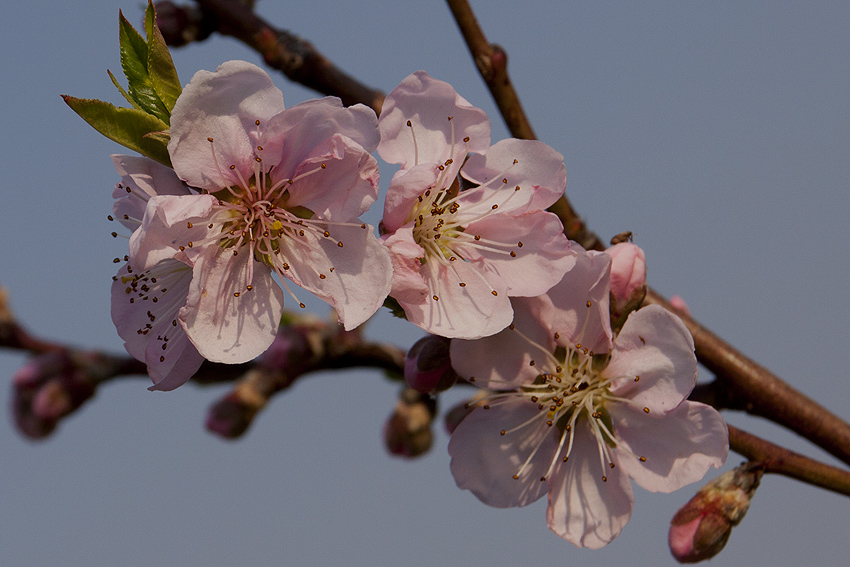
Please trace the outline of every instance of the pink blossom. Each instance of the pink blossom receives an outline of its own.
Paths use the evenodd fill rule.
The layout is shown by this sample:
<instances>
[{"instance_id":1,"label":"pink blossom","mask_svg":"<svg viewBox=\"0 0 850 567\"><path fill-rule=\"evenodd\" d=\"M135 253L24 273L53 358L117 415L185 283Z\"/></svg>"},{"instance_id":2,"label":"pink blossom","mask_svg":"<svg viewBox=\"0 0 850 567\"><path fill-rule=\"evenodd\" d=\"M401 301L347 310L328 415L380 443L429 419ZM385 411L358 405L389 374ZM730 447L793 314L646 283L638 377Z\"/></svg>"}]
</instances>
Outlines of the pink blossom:
<instances>
[{"instance_id":1,"label":"pink blossom","mask_svg":"<svg viewBox=\"0 0 850 567\"><path fill-rule=\"evenodd\" d=\"M392 180L386 198L382 224L383 242L390 250L394 269L391 296L399 302L409 321L434 334L449 337L474 338L491 335L506 327L513 317L509 297L540 295L556 283L575 261L558 217L543 210L562 196L567 178L562 155L540 141L507 139L490 147L490 123L485 113L465 100L447 83L434 79L421 70L409 76L386 97L379 123L381 140L377 150L385 161L402 165Z\"/></svg>"},{"instance_id":2,"label":"pink blossom","mask_svg":"<svg viewBox=\"0 0 850 567\"><path fill-rule=\"evenodd\" d=\"M332 304L346 330L365 322L382 304L391 284L391 264L387 252L367 225L357 218L376 200L378 187L377 161L370 155L379 141L375 113L361 104L345 109L337 98L315 99L284 110L282 94L263 70L247 62L232 61L223 64L214 72L198 71L176 102L171 117L169 151L176 176L193 189L192 195L151 198L145 213L144 233L131 239L131 265L138 274L169 258L182 261L192 269L177 320L204 359L237 364L259 356L273 341L283 309L284 291L272 277L277 274L284 288L294 299L286 278Z\"/></svg>"},{"instance_id":3,"label":"pink blossom","mask_svg":"<svg viewBox=\"0 0 850 567\"><path fill-rule=\"evenodd\" d=\"M134 231L131 241L129 260L112 279L112 319L131 356L146 363L148 372L154 384L150 390L171 390L185 383L200 367L204 359L188 338L178 319L179 309L185 304L192 277L191 263L175 242L168 242L169 229L155 213L161 209L155 204L166 197L193 203L196 196L175 174L173 170L147 158L115 155L112 161L122 178L112 194L116 199L113 209L114 218ZM152 199L155 205L149 209L152 216L144 216Z\"/></svg>"},{"instance_id":4,"label":"pink blossom","mask_svg":"<svg viewBox=\"0 0 850 567\"><path fill-rule=\"evenodd\" d=\"M498 507L525 506L548 493L547 524L555 533L579 547L600 548L613 540L629 520L633 505L632 481L652 492L670 492L702 478L710 466L721 467L729 450L726 425L715 409L686 399L696 381L697 367L690 333L676 316L652 304L632 313L617 336L613 336L609 321L610 255L580 251L576 265L546 296L514 299L515 324L496 335L475 341L453 340L451 350L452 363L461 376L495 392L483 400L457 427L449 445L452 472L459 487L472 491L484 503Z\"/></svg>"}]
</instances>

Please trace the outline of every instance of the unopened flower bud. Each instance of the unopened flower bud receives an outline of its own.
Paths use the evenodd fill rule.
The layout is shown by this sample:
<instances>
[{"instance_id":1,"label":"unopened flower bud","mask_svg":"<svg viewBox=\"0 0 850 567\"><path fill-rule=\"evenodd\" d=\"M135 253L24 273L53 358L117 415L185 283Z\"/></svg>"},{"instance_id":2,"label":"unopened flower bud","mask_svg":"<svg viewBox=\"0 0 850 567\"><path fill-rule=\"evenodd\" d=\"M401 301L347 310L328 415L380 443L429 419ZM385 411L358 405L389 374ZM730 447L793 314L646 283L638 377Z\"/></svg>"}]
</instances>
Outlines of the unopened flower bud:
<instances>
[{"instance_id":1,"label":"unopened flower bud","mask_svg":"<svg viewBox=\"0 0 850 567\"><path fill-rule=\"evenodd\" d=\"M156 17L156 22L167 45L174 47L182 46L194 41L201 41L207 38L214 29L209 17L196 7L188 5L178 5L166 0L155 3Z\"/></svg>"},{"instance_id":2,"label":"unopened flower bud","mask_svg":"<svg viewBox=\"0 0 850 567\"><path fill-rule=\"evenodd\" d=\"M83 403L94 395L97 384L113 372L115 361L98 353L66 350L59 350L34 357L18 370L12 378L14 416L19 431L28 437L35 439L46 437L54 430L62 418L79 408Z\"/></svg>"},{"instance_id":3,"label":"unopened flower bud","mask_svg":"<svg viewBox=\"0 0 850 567\"><path fill-rule=\"evenodd\" d=\"M430 449L433 439L431 424L436 412L436 400L425 394L420 393L406 387L401 393L393 414L388 418L384 428L384 438L387 449L391 454L408 458L420 456Z\"/></svg>"},{"instance_id":4,"label":"unopened flower bud","mask_svg":"<svg viewBox=\"0 0 850 567\"><path fill-rule=\"evenodd\" d=\"M763 474L763 470L758 464L746 463L719 476L700 490L687 504L676 513L672 520L668 538L669 545L674 558L681 563L695 563L715 556L721 551L727 542L733 527L740 523L748 509L752 498Z\"/></svg>"},{"instance_id":5,"label":"unopened flower bud","mask_svg":"<svg viewBox=\"0 0 850 567\"><path fill-rule=\"evenodd\" d=\"M455 384L458 378L457 374L451 366L450 351L450 339L434 335L428 335L417 341L408 351L405 361L404 376L408 385L416 391L424 393L432 393L446 390Z\"/></svg>"},{"instance_id":6,"label":"unopened flower bud","mask_svg":"<svg viewBox=\"0 0 850 567\"><path fill-rule=\"evenodd\" d=\"M617 329L621 328L630 313L640 307L647 292L645 254L641 248L630 242L622 242L609 247L606 252L612 257L610 284L610 307L612 328Z\"/></svg>"}]
</instances>

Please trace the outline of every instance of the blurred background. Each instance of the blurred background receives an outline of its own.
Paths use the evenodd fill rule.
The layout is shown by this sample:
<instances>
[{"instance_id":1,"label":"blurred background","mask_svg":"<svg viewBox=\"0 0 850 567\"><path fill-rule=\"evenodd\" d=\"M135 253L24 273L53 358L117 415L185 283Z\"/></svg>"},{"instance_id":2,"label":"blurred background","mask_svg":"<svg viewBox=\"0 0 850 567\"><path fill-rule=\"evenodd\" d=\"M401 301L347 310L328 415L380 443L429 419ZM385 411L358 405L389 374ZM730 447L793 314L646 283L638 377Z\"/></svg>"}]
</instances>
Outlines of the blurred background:
<instances>
[{"instance_id":1,"label":"blurred background","mask_svg":"<svg viewBox=\"0 0 850 567\"><path fill-rule=\"evenodd\" d=\"M507 49L510 73L539 138L565 155L569 198L603 240L629 229L646 252L651 285L663 293L682 295L698 320L835 413L850 419L848 330L850 253L844 240L850 204L850 37L850 4L842 2L586 2L493 0L472 2L489 40ZM207 406L227 392L227 386L201 388L191 383L171 393L150 393L146 377L111 382L45 441L22 439L12 425L8 385L0 389L0 401L7 414L0 424L0 566L208 565L560 565L673 565L666 542L669 519L699 486L662 496L637 489L633 519L614 542L600 551L579 550L547 530L544 501L520 510L492 510L455 486L449 471L445 434L438 422L432 452L408 462L386 455L381 432L399 390L375 370L310 375L270 404L243 438L230 443L204 431ZM108 154L126 151L95 132L61 102L60 93L124 103L105 72L119 73L118 9L140 28L144 6L138 1L92 0L84 3L9 2L0 21L0 156L2 171L0 278L15 314L35 334L84 347L124 351L108 315L113 258L125 254L126 241L110 238L111 190L118 179ZM448 82L493 119L493 141L508 136L445 4L439 1L281 2L258 0L256 11L273 24L301 35L352 76L386 92L418 68ZM850 500L782 477L765 477L748 514L713 565L836 565L850 556ZM234 39L217 36L172 52L182 82L229 59L262 60ZM834 463L831 458L794 435L757 419L726 412L727 421L800 452ZM383 312L368 324L368 336L407 348L421 333ZM272 73L288 105L318 96ZM0 375L9 379L27 357L5 350L0 353ZM445 395L442 410L468 392ZM325 304L314 300L309 307L325 317ZM365 218L374 224L381 214L378 206ZM726 470L742 460L731 453ZM394 169L385 168L383 191Z\"/></svg>"}]
</instances>

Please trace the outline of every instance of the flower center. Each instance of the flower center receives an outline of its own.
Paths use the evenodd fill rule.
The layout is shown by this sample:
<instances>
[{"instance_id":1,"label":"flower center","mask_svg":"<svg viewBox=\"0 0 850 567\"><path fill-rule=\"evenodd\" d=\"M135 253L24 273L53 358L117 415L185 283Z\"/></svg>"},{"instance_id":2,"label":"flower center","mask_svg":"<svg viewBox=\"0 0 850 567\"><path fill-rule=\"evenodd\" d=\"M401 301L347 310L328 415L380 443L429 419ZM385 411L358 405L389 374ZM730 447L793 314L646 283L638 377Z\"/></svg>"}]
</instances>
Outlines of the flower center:
<instances>
[{"instance_id":1,"label":"flower center","mask_svg":"<svg viewBox=\"0 0 850 567\"><path fill-rule=\"evenodd\" d=\"M213 138L208 138L218 172L226 187L212 194L218 199L207 225L207 237L200 241L186 243L189 248L213 244L232 251L233 256L244 256L245 291L252 291L254 261L265 263L281 276L285 276L293 259L309 257L305 249L313 250L321 239L328 239L342 249L344 243L331 235L331 226L356 226L365 229L366 224L332 222L321 218L308 208L290 204L290 188L299 181L326 170L326 163L317 163L314 167L292 178L276 178L273 167L264 166L262 158L263 147L259 143L253 155L253 174L247 179L234 164L223 170L216 156ZM261 138L259 119L257 124L257 138ZM289 287L281 280L284 288L295 298ZM326 279L326 274L320 274L319 278ZM237 298L241 292L235 292Z\"/></svg>"},{"instance_id":2,"label":"flower center","mask_svg":"<svg viewBox=\"0 0 850 567\"><path fill-rule=\"evenodd\" d=\"M577 427L588 427L597 443L603 482L608 480L605 474L607 468L615 468L613 452L620 447L615 435L612 419L605 407L607 403L614 401L634 405L632 401L613 394L609 388L614 381L619 380L622 376L609 376L605 370L611 358L610 353L598 354L578 343L566 346L557 346L554 351L529 339L512 324L509 328L543 355L542 363L532 359L529 364L540 372L534 381L516 390L493 394L480 403L486 409L519 397L536 405L538 412L528 420L508 430L501 430L500 435L522 434L530 428L534 430L539 427L552 428L558 439L558 446L551 458L547 472L539 479L544 482L558 463L566 463L573 449ZM541 437L513 478L518 479L532 461L545 440L545 435ZM560 338L559 333L555 332L554 337L557 342ZM592 303L589 299L587 305L589 314ZM645 457L639 456L640 462L646 462ZM639 381L639 376L633 376L634 381ZM643 411L649 413L649 409L644 406Z\"/></svg>"}]
</instances>

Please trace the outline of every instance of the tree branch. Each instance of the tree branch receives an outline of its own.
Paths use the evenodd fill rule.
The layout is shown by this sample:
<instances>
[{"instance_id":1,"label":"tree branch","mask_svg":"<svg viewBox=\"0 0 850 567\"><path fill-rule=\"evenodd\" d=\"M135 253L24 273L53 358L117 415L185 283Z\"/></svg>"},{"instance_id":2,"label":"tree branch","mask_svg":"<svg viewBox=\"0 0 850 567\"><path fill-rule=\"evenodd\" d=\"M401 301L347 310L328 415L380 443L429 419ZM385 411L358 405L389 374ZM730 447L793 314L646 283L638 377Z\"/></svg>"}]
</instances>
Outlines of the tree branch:
<instances>
[{"instance_id":1,"label":"tree branch","mask_svg":"<svg viewBox=\"0 0 850 567\"><path fill-rule=\"evenodd\" d=\"M284 73L289 79L326 95L338 96L346 106L362 103L372 107L379 115L384 98L384 94L363 84L338 68L309 42L285 30L277 29L251 11L250 3L245 4L236 0L195 0L203 13L199 19L207 23L203 33L194 39L204 39L213 28L221 34L231 36L241 41L259 53L267 65ZM175 31L168 37L185 39L179 31Z\"/></svg>"},{"instance_id":2,"label":"tree branch","mask_svg":"<svg viewBox=\"0 0 850 567\"><path fill-rule=\"evenodd\" d=\"M730 449L746 457L750 460L758 462L764 466L764 472L778 474L799 480L850 497L850 472L820 462L781 447L730 425L729 429Z\"/></svg>"}]
</instances>

